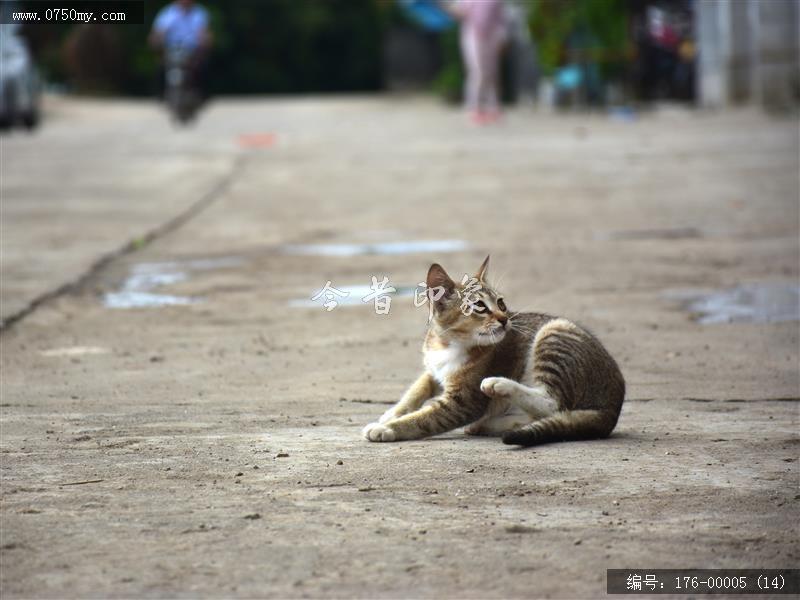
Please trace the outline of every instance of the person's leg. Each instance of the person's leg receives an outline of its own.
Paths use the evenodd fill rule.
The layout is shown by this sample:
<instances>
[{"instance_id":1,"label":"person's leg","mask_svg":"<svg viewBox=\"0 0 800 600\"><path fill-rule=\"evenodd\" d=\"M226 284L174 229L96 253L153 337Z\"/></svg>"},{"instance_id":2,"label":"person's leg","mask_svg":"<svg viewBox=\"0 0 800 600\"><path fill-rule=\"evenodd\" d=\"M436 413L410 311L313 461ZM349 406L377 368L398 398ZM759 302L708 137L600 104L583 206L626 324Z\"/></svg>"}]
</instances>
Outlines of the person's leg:
<instances>
[{"instance_id":1,"label":"person's leg","mask_svg":"<svg viewBox=\"0 0 800 600\"><path fill-rule=\"evenodd\" d=\"M163 101L165 100L166 92L166 71L165 56L163 48L159 47L156 51L157 63L157 68L155 74L155 79L154 84L156 96L158 100Z\"/></svg>"},{"instance_id":2,"label":"person's leg","mask_svg":"<svg viewBox=\"0 0 800 600\"><path fill-rule=\"evenodd\" d=\"M207 74L208 52L206 48L197 48L192 56L191 69L192 82L194 89L198 92L201 101L207 100Z\"/></svg>"},{"instance_id":3,"label":"person's leg","mask_svg":"<svg viewBox=\"0 0 800 600\"><path fill-rule=\"evenodd\" d=\"M476 113L480 107L480 91L481 71L480 57L478 53L477 42L477 37L474 31L470 27L462 26L461 35L461 45L462 55L465 71L464 94L464 104L466 109L471 113Z\"/></svg>"},{"instance_id":4,"label":"person's leg","mask_svg":"<svg viewBox=\"0 0 800 600\"><path fill-rule=\"evenodd\" d=\"M486 36L485 42L481 44L482 48L483 96L483 108L489 117L496 118L500 113L499 90L500 53L502 48L502 43L501 36L496 33L491 33Z\"/></svg>"}]
</instances>

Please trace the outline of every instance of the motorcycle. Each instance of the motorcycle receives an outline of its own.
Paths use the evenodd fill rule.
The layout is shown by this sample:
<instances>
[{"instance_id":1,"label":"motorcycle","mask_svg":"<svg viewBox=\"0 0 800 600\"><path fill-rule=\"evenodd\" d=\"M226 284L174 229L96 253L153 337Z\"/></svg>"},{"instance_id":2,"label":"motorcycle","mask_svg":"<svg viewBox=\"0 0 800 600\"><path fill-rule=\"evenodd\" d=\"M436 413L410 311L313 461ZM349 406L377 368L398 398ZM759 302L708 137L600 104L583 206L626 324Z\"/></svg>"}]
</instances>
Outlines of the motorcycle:
<instances>
[{"instance_id":1,"label":"motorcycle","mask_svg":"<svg viewBox=\"0 0 800 600\"><path fill-rule=\"evenodd\" d=\"M193 50L184 46L174 46L167 49L165 55L165 98L168 109L176 122L186 124L194 118L201 103L201 93L196 84L193 67Z\"/></svg>"},{"instance_id":2,"label":"motorcycle","mask_svg":"<svg viewBox=\"0 0 800 600\"><path fill-rule=\"evenodd\" d=\"M39 76L25 41L18 33L18 26L13 24L0 24L0 130L8 129L21 123L26 129L31 130L37 126L40 118L40 97L41 93Z\"/></svg>"}]
</instances>

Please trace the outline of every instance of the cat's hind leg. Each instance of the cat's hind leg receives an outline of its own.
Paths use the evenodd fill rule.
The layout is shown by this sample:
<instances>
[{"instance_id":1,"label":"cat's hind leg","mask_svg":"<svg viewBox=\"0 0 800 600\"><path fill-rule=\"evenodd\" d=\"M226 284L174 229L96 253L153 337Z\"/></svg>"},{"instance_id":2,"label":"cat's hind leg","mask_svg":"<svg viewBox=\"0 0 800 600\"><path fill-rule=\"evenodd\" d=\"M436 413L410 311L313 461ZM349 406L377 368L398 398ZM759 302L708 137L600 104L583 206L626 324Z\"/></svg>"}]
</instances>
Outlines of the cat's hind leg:
<instances>
[{"instance_id":1,"label":"cat's hind leg","mask_svg":"<svg viewBox=\"0 0 800 600\"><path fill-rule=\"evenodd\" d=\"M492 399L488 404L484 414L478 419L464 428L464 433L468 435L493 435L487 428L487 424L497 418L507 414L510 408L509 404L505 400L497 399Z\"/></svg>"},{"instance_id":2,"label":"cat's hind leg","mask_svg":"<svg viewBox=\"0 0 800 600\"><path fill-rule=\"evenodd\" d=\"M464 431L467 435L482 436L498 436L510 431L518 429L532 422L532 418L527 414L520 412L505 414L497 416L485 417L466 427Z\"/></svg>"},{"instance_id":3,"label":"cat's hind leg","mask_svg":"<svg viewBox=\"0 0 800 600\"><path fill-rule=\"evenodd\" d=\"M502 438L504 444L530 446L552 442L603 438L608 436L616 424L616 415L611 415L600 410L574 410L564 411L547 418L536 420L522 427L504 433Z\"/></svg>"},{"instance_id":4,"label":"cat's hind leg","mask_svg":"<svg viewBox=\"0 0 800 600\"><path fill-rule=\"evenodd\" d=\"M526 385L505 377L489 377L483 379L481 385L481 391L488 396L497 400L503 400L519 408L532 418L537 419L551 416L558 412L558 403L549 393L546 387L540 384Z\"/></svg>"}]
</instances>

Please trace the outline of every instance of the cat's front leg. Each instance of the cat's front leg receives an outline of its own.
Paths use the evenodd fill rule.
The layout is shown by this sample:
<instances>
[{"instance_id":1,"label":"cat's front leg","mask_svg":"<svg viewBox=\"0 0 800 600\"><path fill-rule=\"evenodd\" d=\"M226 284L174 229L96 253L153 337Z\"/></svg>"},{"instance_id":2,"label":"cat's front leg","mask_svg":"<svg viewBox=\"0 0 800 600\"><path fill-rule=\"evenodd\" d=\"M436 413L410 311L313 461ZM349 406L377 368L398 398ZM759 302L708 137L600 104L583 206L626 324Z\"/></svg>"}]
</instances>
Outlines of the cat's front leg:
<instances>
[{"instance_id":1,"label":"cat's front leg","mask_svg":"<svg viewBox=\"0 0 800 600\"><path fill-rule=\"evenodd\" d=\"M484 414L488 400L485 396L476 394L467 396L461 394L446 391L442 396L429 405L423 407L416 411L384 423L373 423L366 426L363 431L363 435L367 440L375 442L387 442L418 439L428 437L449 431L473 422Z\"/></svg>"},{"instance_id":2,"label":"cat's front leg","mask_svg":"<svg viewBox=\"0 0 800 600\"><path fill-rule=\"evenodd\" d=\"M378 422L382 424L417 410L428 400L432 398L436 393L438 384L426 370L417 379L405 393L399 402L386 411L380 418Z\"/></svg>"},{"instance_id":3,"label":"cat's front leg","mask_svg":"<svg viewBox=\"0 0 800 600\"><path fill-rule=\"evenodd\" d=\"M391 442L396 441L396 433L386 425L381 423L370 423L362 430L362 434L365 439L372 442Z\"/></svg>"}]
</instances>

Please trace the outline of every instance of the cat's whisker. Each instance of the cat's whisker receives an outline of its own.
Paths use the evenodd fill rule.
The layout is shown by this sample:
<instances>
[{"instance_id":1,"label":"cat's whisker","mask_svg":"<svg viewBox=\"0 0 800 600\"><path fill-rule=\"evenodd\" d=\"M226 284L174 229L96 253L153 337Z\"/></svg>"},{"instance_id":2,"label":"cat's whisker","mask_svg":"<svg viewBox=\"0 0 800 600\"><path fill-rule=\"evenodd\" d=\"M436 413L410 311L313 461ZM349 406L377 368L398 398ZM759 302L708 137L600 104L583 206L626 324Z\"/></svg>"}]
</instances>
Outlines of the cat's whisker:
<instances>
[{"instance_id":1,"label":"cat's whisker","mask_svg":"<svg viewBox=\"0 0 800 600\"><path fill-rule=\"evenodd\" d=\"M534 330L527 329L523 329L518 327L514 327L513 330L521 334L525 335L529 335L531 336L535 334Z\"/></svg>"},{"instance_id":2,"label":"cat's whisker","mask_svg":"<svg viewBox=\"0 0 800 600\"><path fill-rule=\"evenodd\" d=\"M498 289L502 286L502 283L506 274L507 274L507 270L506 270L501 273L501 274L497 279L495 282L493 288L494 286L497 290Z\"/></svg>"},{"instance_id":3,"label":"cat's whisker","mask_svg":"<svg viewBox=\"0 0 800 600\"><path fill-rule=\"evenodd\" d=\"M510 315L509 316L509 320L517 320L518 317L524 317L524 314L521 312L515 312Z\"/></svg>"},{"instance_id":4,"label":"cat's whisker","mask_svg":"<svg viewBox=\"0 0 800 600\"><path fill-rule=\"evenodd\" d=\"M511 318L507 321L511 324L518 327L526 327L526 325L522 321L515 319Z\"/></svg>"},{"instance_id":5,"label":"cat's whisker","mask_svg":"<svg viewBox=\"0 0 800 600\"><path fill-rule=\"evenodd\" d=\"M518 315L528 313L532 311L533 307L529 306L527 306L524 308L519 310L513 311L509 318L511 318Z\"/></svg>"},{"instance_id":6,"label":"cat's whisker","mask_svg":"<svg viewBox=\"0 0 800 600\"><path fill-rule=\"evenodd\" d=\"M514 321L509 319L510 328L522 333L531 335L535 333L534 329L530 327Z\"/></svg>"},{"instance_id":7,"label":"cat's whisker","mask_svg":"<svg viewBox=\"0 0 800 600\"><path fill-rule=\"evenodd\" d=\"M526 308L525 310L515 311L511 312L508 316L509 321L512 322L518 322L519 318L524 318L524 315L528 313L529 312Z\"/></svg>"}]
</instances>

